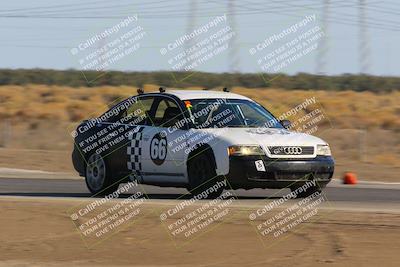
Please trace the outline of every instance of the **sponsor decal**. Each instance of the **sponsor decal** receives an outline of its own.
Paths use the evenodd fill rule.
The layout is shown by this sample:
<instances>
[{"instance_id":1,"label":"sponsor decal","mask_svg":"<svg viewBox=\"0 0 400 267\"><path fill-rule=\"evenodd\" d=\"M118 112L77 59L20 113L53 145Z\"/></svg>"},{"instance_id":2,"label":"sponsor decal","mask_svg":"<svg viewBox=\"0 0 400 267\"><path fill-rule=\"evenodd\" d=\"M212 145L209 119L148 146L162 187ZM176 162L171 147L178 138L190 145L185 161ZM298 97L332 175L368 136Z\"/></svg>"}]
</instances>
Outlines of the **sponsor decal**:
<instances>
[{"instance_id":1,"label":"sponsor decal","mask_svg":"<svg viewBox=\"0 0 400 267\"><path fill-rule=\"evenodd\" d=\"M257 160L256 162L255 160L255 164L257 171L267 172L266 171L264 164L262 160Z\"/></svg>"},{"instance_id":2,"label":"sponsor decal","mask_svg":"<svg viewBox=\"0 0 400 267\"><path fill-rule=\"evenodd\" d=\"M250 129L246 132L249 132L251 134L265 134L272 135L277 134L282 135L286 135L290 134L290 132L286 130L282 129L278 129L264 128L256 128L254 129Z\"/></svg>"}]
</instances>

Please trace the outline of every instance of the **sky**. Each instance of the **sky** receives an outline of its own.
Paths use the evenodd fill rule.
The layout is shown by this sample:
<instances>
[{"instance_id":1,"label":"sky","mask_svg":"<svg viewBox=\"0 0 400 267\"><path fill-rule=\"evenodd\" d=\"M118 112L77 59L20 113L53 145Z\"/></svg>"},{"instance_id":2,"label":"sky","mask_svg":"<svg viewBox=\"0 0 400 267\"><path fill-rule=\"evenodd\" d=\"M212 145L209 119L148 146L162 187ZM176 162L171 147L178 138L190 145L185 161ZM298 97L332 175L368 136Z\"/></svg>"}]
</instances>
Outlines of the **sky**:
<instances>
[{"instance_id":1,"label":"sky","mask_svg":"<svg viewBox=\"0 0 400 267\"><path fill-rule=\"evenodd\" d=\"M291 75L299 72L314 73L323 73L331 75L366 72L370 74L396 76L400 76L398 44L400 40L400 4L395 1L351 0L300 0L296 1L284 0L261 1L257 0L149 0L145 1L117 0L113 1L97 0L80 1L76 0L16 0L10 1L2 0L0 8L0 68L83 69L86 65L103 46L111 47L112 42L130 39L133 45L119 48L125 53L123 57L113 59L111 63L104 67L105 70L140 71L174 70L180 61L176 58L189 48L195 46L200 50L208 46L203 41L221 41L221 46L208 47L207 54L213 55L190 69L211 72L283 72ZM264 63L278 58L279 53L289 52L288 43L305 36L316 27L320 29L310 43L310 52L305 46L296 50L303 55L278 69L262 67L259 62L264 56ZM119 25L128 19L134 20L127 25L97 41L87 49L80 49L87 40ZM270 38L281 33L286 35L255 54L250 54L250 49L255 48ZM169 49L175 41L197 30L198 34L174 49ZM207 32L198 33L199 29L225 16L226 20L209 27ZM312 17L316 19L298 28L296 32L287 33L290 28ZM168 49L165 55L161 54L161 49ZM75 48L80 50L75 54L71 51ZM106 52L98 53L104 57ZM135 33L128 36L131 31Z\"/></svg>"}]
</instances>

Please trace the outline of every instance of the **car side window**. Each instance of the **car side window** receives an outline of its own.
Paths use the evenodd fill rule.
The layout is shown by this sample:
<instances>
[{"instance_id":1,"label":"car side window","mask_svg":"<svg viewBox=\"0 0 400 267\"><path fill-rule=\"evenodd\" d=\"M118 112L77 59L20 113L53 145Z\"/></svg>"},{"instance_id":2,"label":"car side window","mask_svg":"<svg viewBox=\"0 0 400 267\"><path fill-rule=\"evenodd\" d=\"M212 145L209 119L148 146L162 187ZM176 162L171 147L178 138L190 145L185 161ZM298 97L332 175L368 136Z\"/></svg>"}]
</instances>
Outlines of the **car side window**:
<instances>
[{"instance_id":1,"label":"car side window","mask_svg":"<svg viewBox=\"0 0 400 267\"><path fill-rule=\"evenodd\" d=\"M124 109L121 108L122 105L128 101L128 99L126 99L121 102L113 106L108 110L98 117L101 118L106 118L102 120L103 122L112 123L119 122L120 118L122 117L124 112L125 112Z\"/></svg>"},{"instance_id":2,"label":"car side window","mask_svg":"<svg viewBox=\"0 0 400 267\"><path fill-rule=\"evenodd\" d=\"M161 127L166 127L177 126L177 128L181 128L183 126L177 124L179 121L183 119L183 115L181 110L176 102L170 99L166 98L161 98L159 101L155 114L153 122L155 127L156 126Z\"/></svg>"},{"instance_id":3,"label":"car side window","mask_svg":"<svg viewBox=\"0 0 400 267\"><path fill-rule=\"evenodd\" d=\"M137 99L137 101L130 105L125 111L122 116L121 121L123 123L130 123L134 125L151 125L150 112L154 101L154 97L141 97Z\"/></svg>"},{"instance_id":4,"label":"car side window","mask_svg":"<svg viewBox=\"0 0 400 267\"><path fill-rule=\"evenodd\" d=\"M155 119L159 121L162 120L163 117L167 108L171 106L175 106L176 108L176 104L172 103L171 101L166 99L162 99L159 103L158 106L156 110Z\"/></svg>"}]
</instances>

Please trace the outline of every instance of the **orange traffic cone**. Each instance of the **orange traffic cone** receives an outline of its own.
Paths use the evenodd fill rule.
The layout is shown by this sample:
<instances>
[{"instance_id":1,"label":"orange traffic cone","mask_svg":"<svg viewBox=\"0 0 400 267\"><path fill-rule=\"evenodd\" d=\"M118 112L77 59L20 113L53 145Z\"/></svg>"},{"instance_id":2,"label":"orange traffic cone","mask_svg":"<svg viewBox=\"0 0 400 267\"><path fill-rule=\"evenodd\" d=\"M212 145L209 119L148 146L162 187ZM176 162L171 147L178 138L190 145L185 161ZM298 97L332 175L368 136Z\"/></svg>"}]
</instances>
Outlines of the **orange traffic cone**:
<instances>
[{"instance_id":1,"label":"orange traffic cone","mask_svg":"<svg viewBox=\"0 0 400 267\"><path fill-rule=\"evenodd\" d=\"M357 184L358 181L357 180L356 174L350 172L346 172L343 177L343 183L346 184Z\"/></svg>"}]
</instances>

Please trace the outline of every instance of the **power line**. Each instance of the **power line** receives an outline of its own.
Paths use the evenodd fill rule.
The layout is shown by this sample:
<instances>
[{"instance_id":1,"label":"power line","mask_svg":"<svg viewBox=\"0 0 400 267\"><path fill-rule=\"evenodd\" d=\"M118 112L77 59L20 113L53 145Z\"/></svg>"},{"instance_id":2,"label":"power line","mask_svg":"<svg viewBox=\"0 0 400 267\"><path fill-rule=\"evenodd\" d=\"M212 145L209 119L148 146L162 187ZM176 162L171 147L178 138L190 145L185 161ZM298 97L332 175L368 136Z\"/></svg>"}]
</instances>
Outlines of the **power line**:
<instances>
[{"instance_id":1,"label":"power line","mask_svg":"<svg viewBox=\"0 0 400 267\"><path fill-rule=\"evenodd\" d=\"M345 17L335 17L330 15L327 19L328 22L331 22L339 24L355 26L359 26L359 21L350 19L348 18L354 16L351 14L345 14L341 13L341 14L336 12L338 14L343 15L345 15ZM388 25L377 23L366 22L365 24L370 27L373 28L387 30L396 31L400 31L400 28L396 27L395 28L391 27L393 25ZM270 13L286 15L288 16L302 18L303 16L297 14L280 12L269 12ZM302 8L314 11L318 11L314 8L310 7L299 6L299 5L288 4L284 3L287 5L285 6ZM255 4L253 3L248 1L244 1L242 0L242 2L248 3L250 6ZM247 6L241 6L249 10L254 10L254 8L250 8ZM268 12L267 9L265 12ZM275 2L277 1L273 1L271 2ZM336 13L332 12L330 13ZM261 9L256 9L259 10Z\"/></svg>"},{"instance_id":2,"label":"power line","mask_svg":"<svg viewBox=\"0 0 400 267\"><path fill-rule=\"evenodd\" d=\"M174 4L168 3L167 5L163 5L155 7L151 7L147 6L143 7L138 7L131 3L130 4L108 5L104 6L100 6L81 8L71 8L55 10L47 11L35 11L28 14L26 13L18 14L10 14L13 15L48 16L57 16L65 14L67 12L73 11L73 15L74 14L85 12L89 12L90 15L94 11L103 10L110 14L110 9L115 9L112 11L119 11L114 8L124 8L123 11L127 11L125 7L131 7L133 12L144 14L153 14L158 10L163 13L171 12L182 11L188 12L190 10L184 10L178 9L183 6L180 4ZM215 9L207 8L200 8L200 10L207 11L215 11ZM130 10L128 14L133 14ZM172 9L166 9L170 7ZM4 15L10 15L9 13ZM151 3L146 3L149 4Z\"/></svg>"},{"instance_id":3,"label":"power line","mask_svg":"<svg viewBox=\"0 0 400 267\"><path fill-rule=\"evenodd\" d=\"M82 3L68 4L58 5L46 6L42 6L27 8L12 9L6 10L0 10L0 12L27 11L31 10L46 9L52 9L62 7L68 7L85 6L93 4L106 3L110 3L110 1L108 0L104 0L100 1L95 1ZM159 1L154 1L150 2L140 3L140 5L144 5L145 6L162 3L167 2L171 2L168 0L157 0ZM139 3L134 3L137 4Z\"/></svg>"},{"instance_id":4,"label":"power line","mask_svg":"<svg viewBox=\"0 0 400 267\"><path fill-rule=\"evenodd\" d=\"M283 1L273 1L274 3L287 4L284 10L282 6L276 7L269 7L266 9L246 9L252 12L234 12L228 15L247 15L263 13L276 13L285 14L282 12L273 12L277 9L286 11L292 9L304 9L315 10L315 8L304 6L294 5L288 4ZM0 17L25 18L38 18L45 19L43 18L54 19L119 19L123 17L118 16L50 16L14 15L1 15L0 13ZM172 18L180 18L191 17L185 10L181 10L164 10L161 15L150 15L142 16L143 19L156 18L160 19L165 18L171 19ZM336 14L343 15L346 17L339 17L329 16L328 21L341 24L347 25L358 26L358 21L350 19L348 18L353 16L350 14L341 14L336 12ZM391 21L389 23L396 23L396 25L391 25L379 23L375 21L371 22L364 22L367 26L379 29L395 31L399 31L400 30L397 26L397 22ZM220 14L211 14L207 11L207 15L201 15L205 13L202 13L197 12L197 17L207 17L214 16ZM149 2L146 4L151 4L165 2L163 1L159 1L155 2ZM152 12L142 12L142 14L154 14L153 10ZM255 4L247 1L247 3L253 5ZM343 1L337 1L333 3L339 3ZM350 7L354 5L346 5L346 7ZM287 14L285 15L293 16L293 14ZM240 6L236 4L235 6ZM345 7L344 5L340 7ZM337 5L334 7L338 7ZM170 12L167 14L165 13Z\"/></svg>"}]
</instances>

